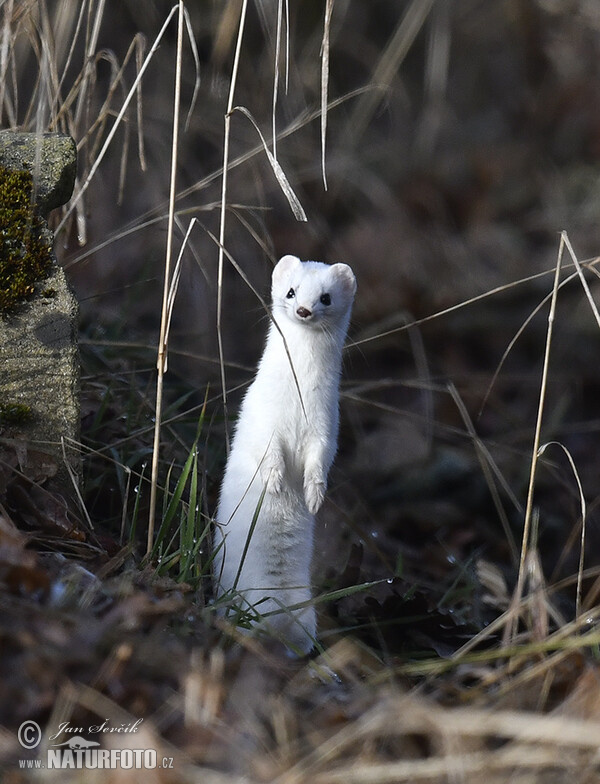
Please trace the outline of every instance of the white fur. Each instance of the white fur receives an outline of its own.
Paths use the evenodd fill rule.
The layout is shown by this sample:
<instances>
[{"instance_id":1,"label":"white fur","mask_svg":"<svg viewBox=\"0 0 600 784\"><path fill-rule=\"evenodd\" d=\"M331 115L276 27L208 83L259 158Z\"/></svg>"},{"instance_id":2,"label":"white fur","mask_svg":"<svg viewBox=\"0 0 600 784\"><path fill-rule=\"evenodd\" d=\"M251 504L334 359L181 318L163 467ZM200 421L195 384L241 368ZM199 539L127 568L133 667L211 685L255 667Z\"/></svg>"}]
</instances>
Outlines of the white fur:
<instances>
[{"instance_id":1,"label":"white fur","mask_svg":"<svg viewBox=\"0 0 600 784\"><path fill-rule=\"evenodd\" d=\"M339 385L343 347L356 287L355 275L346 264L329 265L288 256L284 256L274 268L272 280L272 315L276 325L271 322L264 351L255 377L242 403L222 484L216 521L214 573L218 596L235 588L231 599L239 604L242 596L246 608L254 606L260 615L311 600L310 569L313 546L314 515L324 500L328 473L337 450ZM293 611L284 610L263 619L260 626L285 642L291 648L307 653L313 646L316 633L316 615L313 605ZM241 569L240 565L253 520L257 519ZM329 305L320 302L324 294L332 298ZM305 308L311 315L300 316Z\"/></svg>"}]
</instances>

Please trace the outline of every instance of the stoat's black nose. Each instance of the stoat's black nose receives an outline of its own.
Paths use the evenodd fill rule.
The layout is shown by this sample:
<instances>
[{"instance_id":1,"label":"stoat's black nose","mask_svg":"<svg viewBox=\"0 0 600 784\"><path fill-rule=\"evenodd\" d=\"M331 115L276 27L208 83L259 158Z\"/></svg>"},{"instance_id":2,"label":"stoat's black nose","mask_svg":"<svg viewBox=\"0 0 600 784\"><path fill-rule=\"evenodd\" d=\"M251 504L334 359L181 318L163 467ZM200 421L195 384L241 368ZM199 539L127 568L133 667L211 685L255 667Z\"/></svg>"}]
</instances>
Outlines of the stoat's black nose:
<instances>
[{"instance_id":1,"label":"stoat's black nose","mask_svg":"<svg viewBox=\"0 0 600 784\"><path fill-rule=\"evenodd\" d=\"M312 315L312 311L302 306L298 308L297 308L296 312L298 316L304 319L309 317Z\"/></svg>"}]
</instances>

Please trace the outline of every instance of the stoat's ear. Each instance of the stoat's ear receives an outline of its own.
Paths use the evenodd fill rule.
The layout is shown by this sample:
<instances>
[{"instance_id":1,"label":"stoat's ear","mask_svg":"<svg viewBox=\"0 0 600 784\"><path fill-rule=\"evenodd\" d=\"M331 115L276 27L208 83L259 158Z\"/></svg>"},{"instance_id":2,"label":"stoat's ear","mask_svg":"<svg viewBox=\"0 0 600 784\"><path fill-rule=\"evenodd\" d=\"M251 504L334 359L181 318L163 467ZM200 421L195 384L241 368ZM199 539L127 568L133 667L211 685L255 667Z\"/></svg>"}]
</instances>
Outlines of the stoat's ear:
<instances>
[{"instance_id":1,"label":"stoat's ear","mask_svg":"<svg viewBox=\"0 0 600 784\"><path fill-rule=\"evenodd\" d=\"M353 298L357 288L356 278L350 266L343 263L335 263L331 268L336 280L337 280L349 297Z\"/></svg>"},{"instance_id":2,"label":"stoat's ear","mask_svg":"<svg viewBox=\"0 0 600 784\"><path fill-rule=\"evenodd\" d=\"M272 279L275 286L278 281L292 269L302 263L298 257L291 255L285 255L278 262L273 271Z\"/></svg>"}]
</instances>

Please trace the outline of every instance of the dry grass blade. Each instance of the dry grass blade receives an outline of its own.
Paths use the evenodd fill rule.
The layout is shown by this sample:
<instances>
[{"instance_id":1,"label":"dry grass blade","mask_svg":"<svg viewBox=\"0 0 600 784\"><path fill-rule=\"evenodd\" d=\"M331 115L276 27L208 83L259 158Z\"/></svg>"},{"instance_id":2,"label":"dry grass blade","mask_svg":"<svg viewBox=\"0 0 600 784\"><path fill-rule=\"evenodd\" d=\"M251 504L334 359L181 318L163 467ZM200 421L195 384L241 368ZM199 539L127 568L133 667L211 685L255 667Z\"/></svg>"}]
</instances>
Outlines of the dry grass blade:
<instances>
[{"instance_id":1,"label":"dry grass blade","mask_svg":"<svg viewBox=\"0 0 600 784\"><path fill-rule=\"evenodd\" d=\"M595 629L588 629L598 614L598 608L591 607L573 621L567 623L556 614L555 608L548 604L548 609L557 622L557 630L544 640L508 648L494 649L471 653L476 648L511 624L514 614L518 617L524 612L530 612L537 598L530 595L523 598L519 607L508 609L477 634L469 640L448 660L434 660L422 669L420 664L409 664L402 668L403 672L417 674L437 674L466 661L466 657L470 655L480 662L502 659L511 661L511 665L520 660L524 660L558 650L560 655L564 655L565 651L582 650L587 647L594 649L600 641L600 636ZM504 669L498 671L498 680L507 680L507 691L511 688ZM534 670L530 666L524 674L525 679ZM547 660L545 665L542 661L541 667L549 667ZM556 590L558 586L553 586L548 592Z\"/></svg>"},{"instance_id":2,"label":"dry grass blade","mask_svg":"<svg viewBox=\"0 0 600 784\"><path fill-rule=\"evenodd\" d=\"M167 240L164 271L163 300L157 364L158 368L151 481L151 488L147 544L147 556L152 551L154 537L154 523L157 495L163 389L163 381L167 360L167 339L169 324L169 294L171 286L171 266L174 224L176 189L176 177L178 154L178 138L181 82L184 14L183 0L179 0L178 12L177 54L176 58L172 145L170 185L169 214L167 232Z\"/></svg>"},{"instance_id":3,"label":"dry grass blade","mask_svg":"<svg viewBox=\"0 0 600 784\"><path fill-rule=\"evenodd\" d=\"M565 451L569 460L579 487L582 522L580 549L580 558L578 570L577 588L576 611L578 616L581 609L581 597L583 573L586 526L586 510L585 501L580 480L573 460L568 450L562 447ZM583 273L582 267L575 254L567 234L564 231L561 236L575 265L577 273L597 323L600 327L600 315L597 307Z\"/></svg>"},{"instance_id":4,"label":"dry grass blade","mask_svg":"<svg viewBox=\"0 0 600 784\"><path fill-rule=\"evenodd\" d=\"M548 768L565 767L569 770L573 767L573 763L566 761L558 749L538 749L529 747L512 748L491 752L486 751L438 756L421 760L412 760L366 765L356 764L318 775L312 780L317 784L389 784L396 784L423 781L463 781L465 774L488 774L493 771L499 771L508 776L517 769L522 771L531 770L539 771Z\"/></svg>"},{"instance_id":5,"label":"dry grass blade","mask_svg":"<svg viewBox=\"0 0 600 784\"><path fill-rule=\"evenodd\" d=\"M185 128L186 132L188 129L190 120L192 116L195 107L200 86L200 58L189 14L186 8L184 6L184 16L191 49L194 60L196 77L195 76L194 89L186 117Z\"/></svg>"},{"instance_id":6,"label":"dry grass blade","mask_svg":"<svg viewBox=\"0 0 600 784\"><path fill-rule=\"evenodd\" d=\"M407 324L402 325L355 341L349 344L348 347L358 347L389 336L405 331L411 327L424 324L463 309L474 304L510 290L546 277L555 272L555 267L490 289L482 293ZM586 262L586 266L593 269L600 263L600 257L595 257Z\"/></svg>"},{"instance_id":7,"label":"dry grass blade","mask_svg":"<svg viewBox=\"0 0 600 784\"><path fill-rule=\"evenodd\" d=\"M478 418L481 416L494 386L507 358L519 339L533 319L552 298L552 291L544 296L538 305L534 308L521 325L509 343L500 360L488 385L478 412ZM578 274L576 271L560 282L559 290L576 278Z\"/></svg>"},{"instance_id":8,"label":"dry grass blade","mask_svg":"<svg viewBox=\"0 0 600 784\"><path fill-rule=\"evenodd\" d=\"M588 284L584 277L582 267L575 254L567 234L566 232L561 232L561 240L567 248L575 266L583 288L595 318L598 325L600 328L600 314L591 294Z\"/></svg>"},{"instance_id":9,"label":"dry grass blade","mask_svg":"<svg viewBox=\"0 0 600 784\"><path fill-rule=\"evenodd\" d=\"M549 314L539 399L533 446L526 508L523 529L521 551L517 584L511 604L513 610L518 607L521 601L525 577L525 567L528 548L533 510L533 501L538 458L539 453L542 423L549 368L550 353L562 262L565 244L563 235L561 236L555 269L554 281ZM505 629L504 643L506 644L516 631L518 613L514 612L511 622Z\"/></svg>"},{"instance_id":10,"label":"dry grass blade","mask_svg":"<svg viewBox=\"0 0 600 784\"><path fill-rule=\"evenodd\" d=\"M272 114L272 134L273 158L277 159L277 146L276 113L278 97L279 81L279 66L281 54L281 43L283 20L283 0L278 0L277 9L277 20L275 44L274 76L273 83ZM289 65L289 46L286 50L286 90L287 88L287 77ZM286 1L286 26L289 12L287 0ZM290 41L287 37L289 34L289 26L287 26L286 41Z\"/></svg>"},{"instance_id":11,"label":"dry grass blade","mask_svg":"<svg viewBox=\"0 0 600 784\"><path fill-rule=\"evenodd\" d=\"M74 30L64 37L70 40L69 46L64 64L62 68L62 74L56 92L55 99L57 116L60 117L63 105L67 102L62 100L61 92L66 80L76 48L86 9L87 3L83 2L78 11ZM58 13L71 11L74 9L68 8L64 5L60 8ZM73 26L65 19L63 29L69 29ZM61 36L56 36L58 40Z\"/></svg>"},{"instance_id":12,"label":"dry grass blade","mask_svg":"<svg viewBox=\"0 0 600 784\"><path fill-rule=\"evenodd\" d=\"M412 0L402 19L381 58L371 80L372 89L364 95L358 103L348 125L351 144L356 145L363 135L370 122L380 100L381 90L387 90L395 75L430 13L435 0Z\"/></svg>"},{"instance_id":13,"label":"dry grass blade","mask_svg":"<svg viewBox=\"0 0 600 784\"><path fill-rule=\"evenodd\" d=\"M199 221L193 217L189 224L183 240L173 272L169 286L167 298L167 310L166 327L164 339L165 353L164 360L166 372L167 366L167 357L166 353L175 300L179 284L184 253L187 247L191 233L194 227Z\"/></svg>"},{"instance_id":14,"label":"dry grass blade","mask_svg":"<svg viewBox=\"0 0 600 784\"><path fill-rule=\"evenodd\" d=\"M157 220L163 220L165 211L168 207L168 202L164 202L133 220L122 232L83 252L68 265L71 266L90 256L101 247L105 247L130 232L135 232ZM320 108L302 113L277 134L279 139L287 138L306 126L320 117ZM178 194L178 200L183 199L204 190L217 180L223 176L223 168L218 168L194 184L181 190ZM264 151L264 146L260 143L250 150L239 155L228 163L228 172L240 167ZM366 88L359 88L329 102L328 108L329 112L341 106L366 92ZM221 206L222 201L205 205L202 209L211 210ZM539 273L540 278L548 273ZM511 286L526 281L519 281ZM467 303L461 303L457 308ZM480 295L481 299L486 295Z\"/></svg>"},{"instance_id":15,"label":"dry grass blade","mask_svg":"<svg viewBox=\"0 0 600 784\"><path fill-rule=\"evenodd\" d=\"M424 343L421 331L417 328L409 329L408 336L414 360L417 378L422 380L421 384L423 404L423 419L425 424L424 431L428 453L430 453L433 444L434 432L434 399L432 379Z\"/></svg>"},{"instance_id":16,"label":"dry grass blade","mask_svg":"<svg viewBox=\"0 0 600 784\"><path fill-rule=\"evenodd\" d=\"M43 133L48 124L51 124L51 117L53 86L59 81L56 71L54 52L53 54L48 43L48 35L43 33L41 41L41 54L38 87L38 95L35 108L35 133L39 136ZM47 15L43 13L42 24L45 28L49 27ZM35 165L37 170L40 163L39 157L40 145L38 145Z\"/></svg>"},{"instance_id":17,"label":"dry grass blade","mask_svg":"<svg viewBox=\"0 0 600 784\"><path fill-rule=\"evenodd\" d=\"M326 149L327 116L328 100L329 68L330 36L330 32L332 16L333 12L334 0L326 0L326 4L321 52L321 156L322 176L324 188L327 191L326 161L325 163Z\"/></svg>"},{"instance_id":18,"label":"dry grass blade","mask_svg":"<svg viewBox=\"0 0 600 784\"><path fill-rule=\"evenodd\" d=\"M427 101L419 126L417 149L421 156L431 156L434 152L434 148L441 129L444 100L450 68L450 54L452 33L451 6L446 3L437 3L433 10L428 39L427 58L425 76L425 86Z\"/></svg>"},{"instance_id":19,"label":"dry grass blade","mask_svg":"<svg viewBox=\"0 0 600 784\"><path fill-rule=\"evenodd\" d=\"M87 524L90 530L93 531L94 527L83 498L82 496L78 478L73 469L70 461L67 455L67 445L64 437L61 437L61 448L63 456L63 461L73 488L73 490L79 502L80 508L85 518ZM72 448L78 449L79 445L68 444Z\"/></svg>"},{"instance_id":20,"label":"dry grass blade","mask_svg":"<svg viewBox=\"0 0 600 784\"><path fill-rule=\"evenodd\" d=\"M470 708L448 709L433 705L415 696L394 695L380 701L370 710L350 725L344 727L325 741L300 762L276 780L276 784L292 781L377 783L408 782L447 776L454 770L483 771L489 769L533 769L546 766L571 767L576 763L564 753L566 749L592 755L596 754L600 723L562 716L548 716L525 711L492 711ZM436 747L445 746L458 752L420 759L361 764L356 758L351 766L334 767L334 762L364 749L366 755L383 739L397 738L420 733L428 737ZM511 744L493 752L488 745L489 741L497 742L499 738ZM473 743L480 750L473 753Z\"/></svg>"},{"instance_id":21,"label":"dry grass blade","mask_svg":"<svg viewBox=\"0 0 600 784\"><path fill-rule=\"evenodd\" d=\"M8 0L4 6L4 19L2 31L2 39L0 47L0 120L1 122L4 111L6 111L9 126L13 128L16 124L16 113L12 102L6 89L8 81L7 75L11 59L11 43L13 37L11 33L11 22L14 12L14 0Z\"/></svg>"},{"instance_id":22,"label":"dry grass blade","mask_svg":"<svg viewBox=\"0 0 600 784\"><path fill-rule=\"evenodd\" d=\"M546 580L544 576L539 553L539 509L534 509L532 520L531 535L525 562L525 571L527 582L527 593L530 598L529 611L526 616L526 620L528 631L534 642L541 642L548 638L550 625L549 621L552 608L549 602ZM559 627L562 620L556 616Z\"/></svg>"},{"instance_id":23,"label":"dry grass blade","mask_svg":"<svg viewBox=\"0 0 600 784\"><path fill-rule=\"evenodd\" d=\"M206 663L194 653L192 660L194 667L187 676L184 683L184 722L186 726L208 726L218 717L220 708L224 698L226 685L224 679L225 660L223 650L216 648L211 650Z\"/></svg>"},{"instance_id":24,"label":"dry grass blade","mask_svg":"<svg viewBox=\"0 0 600 784\"><path fill-rule=\"evenodd\" d=\"M168 26L178 7L174 6L171 10L145 59L139 72L130 89L103 145L89 171L85 180L73 196L55 232L62 230L70 215L79 203L96 173L125 115L131 101L136 94L139 85L151 61L154 54L157 50Z\"/></svg>"},{"instance_id":25,"label":"dry grass blade","mask_svg":"<svg viewBox=\"0 0 600 784\"><path fill-rule=\"evenodd\" d=\"M296 219L301 222L305 222L308 220L305 212L299 200L289 182L281 166L270 151L266 142L256 122L249 111L244 106L236 106L230 112L238 111L248 118L256 130L258 134L274 174L282 191L285 196Z\"/></svg>"},{"instance_id":26,"label":"dry grass blade","mask_svg":"<svg viewBox=\"0 0 600 784\"><path fill-rule=\"evenodd\" d=\"M140 82L138 93L137 108L138 153L141 170L145 172L147 169L147 165L145 155L143 128L142 90L142 83ZM136 61L137 71L139 72L143 64L143 56L145 44L145 39L142 39L136 49ZM193 40L192 35L189 39Z\"/></svg>"},{"instance_id":27,"label":"dry grass blade","mask_svg":"<svg viewBox=\"0 0 600 784\"><path fill-rule=\"evenodd\" d=\"M99 0L98 6L94 18L91 34L87 42L83 81L82 87L79 93L74 119L76 127L81 123L83 112L86 111L88 98L88 88L92 79L95 55L102 20L105 6L105 0ZM87 13L91 13L92 9L90 5Z\"/></svg>"},{"instance_id":28,"label":"dry grass blade","mask_svg":"<svg viewBox=\"0 0 600 784\"><path fill-rule=\"evenodd\" d=\"M555 445L560 447L565 454L569 462L575 478L579 493L580 509L582 525L581 531L580 552L580 556L578 570L576 596L576 616L579 616L581 608L581 596L583 575L585 548L586 520L587 512L586 503L581 481L573 458L569 450L561 442L551 441L541 446L539 450L539 456L541 456L549 446Z\"/></svg>"},{"instance_id":29,"label":"dry grass blade","mask_svg":"<svg viewBox=\"0 0 600 784\"><path fill-rule=\"evenodd\" d=\"M501 522L509 547L514 564L516 565L519 559L517 546L511 530L509 521L501 500L493 475L494 472L498 476L503 488L509 495L519 509L519 505L509 486L476 432L473 423L463 402L454 385L450 382L448 389L460 413L472 441L491 496Z\"/></svg>"}]
</instances>

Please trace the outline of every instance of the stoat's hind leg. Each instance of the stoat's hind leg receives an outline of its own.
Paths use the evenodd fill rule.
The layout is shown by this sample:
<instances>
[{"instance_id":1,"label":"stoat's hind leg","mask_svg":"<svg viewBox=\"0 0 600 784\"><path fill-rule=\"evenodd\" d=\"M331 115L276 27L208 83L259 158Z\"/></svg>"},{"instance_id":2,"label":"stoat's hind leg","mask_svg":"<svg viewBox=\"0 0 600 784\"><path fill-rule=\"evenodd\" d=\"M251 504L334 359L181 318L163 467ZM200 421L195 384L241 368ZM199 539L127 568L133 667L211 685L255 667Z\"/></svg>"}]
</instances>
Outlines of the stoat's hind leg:
<instances>
[{"instance_id":1,"label":"stoat's hind leg","mask_svg":"<svg viewBox=\"0 0 600 784\"><path fill-rule=\"evenodd\" d=\"M260 607L261 619L257 626L257 631L267 634L272 638L278 640L292 653L298 655L308 655L316 645L316 611L312 605L296 609L289 609L295 605L310 601L311 595L308 589L283 590L281 595L271 598Z\"/></svg>"}]
</instances>

